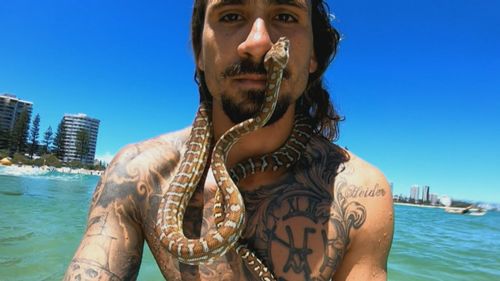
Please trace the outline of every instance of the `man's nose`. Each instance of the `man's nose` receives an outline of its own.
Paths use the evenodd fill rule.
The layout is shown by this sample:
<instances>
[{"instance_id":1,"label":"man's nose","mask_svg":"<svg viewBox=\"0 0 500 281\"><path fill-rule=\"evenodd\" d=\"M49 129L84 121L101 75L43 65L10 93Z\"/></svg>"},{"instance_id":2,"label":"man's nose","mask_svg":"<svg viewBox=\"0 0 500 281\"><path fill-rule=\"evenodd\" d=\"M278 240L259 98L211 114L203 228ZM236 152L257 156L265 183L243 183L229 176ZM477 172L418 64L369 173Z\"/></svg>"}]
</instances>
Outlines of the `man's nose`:
<instances>
[{"instance_id":1,"label":"man's nose","mask_svg":"<svg viewBox=\"0 0 500 281\"><path fill-rule=\"evenodd\" d=\"M253 23L252 27L249 34L245 39L238 47L238 53L241 58L250 59L256 63L262 62L264 56L271 47L273 43L267 28L264 20L258 17Z\"/></svg>"}]
</instances>

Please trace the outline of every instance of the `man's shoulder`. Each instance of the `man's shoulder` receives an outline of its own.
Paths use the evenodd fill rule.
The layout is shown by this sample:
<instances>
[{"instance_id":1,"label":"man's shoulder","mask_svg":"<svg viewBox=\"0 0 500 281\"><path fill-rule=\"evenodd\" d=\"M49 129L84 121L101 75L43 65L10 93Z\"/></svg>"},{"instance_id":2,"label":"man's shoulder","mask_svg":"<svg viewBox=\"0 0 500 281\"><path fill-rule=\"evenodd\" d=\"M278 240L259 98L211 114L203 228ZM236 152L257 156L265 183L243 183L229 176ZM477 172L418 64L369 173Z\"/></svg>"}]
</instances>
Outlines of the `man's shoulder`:
<instances>
[{"instance_id":1,"label":"man's shoulder","mask_svg":"<svg viewBox=\"0 0 500 281\"><path fill-rule=\"evenodd\" d=\"M366 199L383 195L391 196L390 194L391 190L386 178L382 172L376 167L350 151L321 137L316 137L311 139L303 159L301 163L309 168L310 172L321 172L316 177L331 177L325 181L333 185L329 187L334 189L334 194L339 192L346 193L346 191L355 190L359 191L353 193L347 192L346 197L363 197ZM360 190L372 190L374 189L379 190L375 195L371 192L361 193ZM299 165L299 168L305 167Z\"/></svg>"},{"instance_id":2,"label":"man's shoulder","mask_svg":"<svg viewBox=\"0 0 500 281\"><path fill-rule=\"evenodd\" d=\"M165 134L140 142L134 144L130 144L121 149L113 159L103 175L94 193L92 206L99 205L106 207L109 203L124 200L133 200L138 196L158 192L156 185L151 183L157 183L170 176L179 161L182 149L190 130L188 127L187 129Z\"/></svg>"},{"instance_id":3,"label":"man's shoulder","mask_svg":"<svg viewBox=\"0 0 500 281\"><path fill-rule=\"evenodd\" d=\"M358 237L363 239L353 239L356 244L365 242L370 239L376 237L377 241L372 246L383 241L389 244L392 239L393 223L393 205L391 188L384 174L378 168L349 151L349 160L343 164L335 183L335 194L337 198L345 204L357 209L357 213L362 222L352 238Z\"/></svg>"},{"instance_id":4,"label":"man's shoulder","mask_svg":"<svg viewBox=\"0 0 500 281\"><path fill-rule=\"evenodd\" d=\"M335 194L349 201L355 201L364 206L368 210L373 210L377 213L388 211L392 208L392 198L391 187L382 171L375 166L350 151L345 151L348 155L348 160L340 165L335 184Z\"/></svg>"},{"instance_id":5,"label":"man's shoulder","mask_svg":"<svg viewBox=\"0 0 500 281\"><path fill-rule=\"evenodd\" d=\"M111 162L110 167L134 166L138 169L143 168L147 169L151 164L159 164L165 161L171 161L178 157L178 155L183 148L191 128L186 128L181 130L160 135L140 142L127 145L118 152Z\"/></svg>"},{"instance_id":6,"label":"man's shoulder","mask_svg":"<svg viewBox=\"0 0 500 281\"><path fill-rule=\"evenodd\" d=\"M348 160L343 163L339 176L353 185L364 186L373 186L377 185L385 189L389 187L387 180L385 176L381 170L372 164L350 151L345 151L348 155Z\"/></svg>"},{"instance_id":7,"label":"man's shoulder","mask_svg":"<svg viewBox=\"0 0 500 281\"><path fill-rule=\"evenodd\" d=\"M348 276L357 280L356 276L364 276L367 271L372 272L373 276L378 275L383 276L385 272L388 254L391 246L394 227L394 220L392 194L390 186L384 174L376 167L349 151L349 160L345 162L339 170L335 183L335 202L342 211L343 217L348 226L352 227L348 242L348 249L342 265L336 273L335 279L346 280Z\"/></svg>"}]
</instances>

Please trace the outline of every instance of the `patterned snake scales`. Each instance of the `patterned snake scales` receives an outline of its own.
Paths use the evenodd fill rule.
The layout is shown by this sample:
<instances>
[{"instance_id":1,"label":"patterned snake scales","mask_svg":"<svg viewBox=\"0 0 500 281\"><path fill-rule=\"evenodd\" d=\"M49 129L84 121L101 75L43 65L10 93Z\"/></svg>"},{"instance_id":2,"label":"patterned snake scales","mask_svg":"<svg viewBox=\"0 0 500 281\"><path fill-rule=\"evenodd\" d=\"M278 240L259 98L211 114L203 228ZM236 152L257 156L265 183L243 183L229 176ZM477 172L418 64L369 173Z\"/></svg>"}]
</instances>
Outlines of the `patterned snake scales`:
<instances>
[{"instance_id":1,"label":"patterned snake scales","mask_svg":"<svg viewBox=\"0 0 500 281\"><path fill-rule=\"evenodd\" d=\"M307 118L297 114L292 134L282 147L273 153L261 157L251 158L236 165L228 172L225 163L230 150L240 137L258 129L265 125L274 111L277 102L283 71L288 61L289 41L282 36L272 47L265 56L264 63L267 74L267 80L265 94L265 100L260 111L256 116L236 125L223 134L216 144L213 151L211 166L217 187L214 210L215 224L199 239L189 239L184 235L182 226L185 210L200 180L203 176L211 145L212 135L209 105L202 103L195 119L184 156L175 175L161 201L157 216L156 232L163 247L180 261L184 263L193 264L210 263L224 255L228 250L236 246L236 251L243 259L246 264L260 280L275 280L272 274L256 256L242 244L236 245L244 229L245 207L241 193L235 183L249 175L271 169L275 171L281 167L289 167L299 158L309 139L312 129Z\"/></svg>"}]
</instances>

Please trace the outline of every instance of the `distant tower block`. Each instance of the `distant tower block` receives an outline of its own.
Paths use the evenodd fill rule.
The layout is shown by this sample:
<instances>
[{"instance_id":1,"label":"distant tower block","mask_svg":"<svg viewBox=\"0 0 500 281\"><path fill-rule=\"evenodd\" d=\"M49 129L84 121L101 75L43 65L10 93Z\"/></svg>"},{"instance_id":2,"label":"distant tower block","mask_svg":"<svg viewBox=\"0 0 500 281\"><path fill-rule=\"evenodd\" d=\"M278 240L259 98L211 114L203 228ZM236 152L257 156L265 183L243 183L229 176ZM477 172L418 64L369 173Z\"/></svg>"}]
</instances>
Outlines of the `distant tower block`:
<instances>
[{"instance_id":1,"label":"distant tower block","mask_svg":"<svg viewBox=\"0 0 500 281\"><path fill-rule=\"evenodd\" d=\"M422 190L422 201L425 202L429 202L430 200L430 195L429 190L430 192L430 187L428 186L424 186Z\"/></svg>"},{"instance_id":2,"label":"distant tower block","mask_svg":"<svg viewBox=\"0 0 500 281\"><path fill-rule=\"evenodd\" d=\"M417 185L413 185L410 190L410 201L414 201L416 203L420 200L419 197L420 191L420 187Z\"/></svg>"},{"instance_id":3,"label":"distant tower block","mask_svg":"<svg viewBox=\"0 0 500 281\"><path fill-rule=\"evenodd\" d=\"M93 164L94 162L98 132L100 123L100 120L90 117L82 113L77 114L65 114L63 118L63 124L65 129L64 148L64 155L63 162L80 161L81 159L78 154L77 145L78 142L77 137L79 130L86 130L89 136L89 150L82 158L82 164Z\"/></svg>"},{"instance_id":4,"label":"distant tower block","mask_svg":"<svg viewBox=\"0 0 500 281\"><path fill-rule=\"evenodd\" d=\"M0 149L4 149L8 147L8 140L6 136L14 127L15 122L20 116L23 111L27 111L28 115L28 119L30 119L32 111L33 106L32 102L22 100L18 98L14 95L3 93L5 94L0 94Z\"/></svg>"}]
</instances>

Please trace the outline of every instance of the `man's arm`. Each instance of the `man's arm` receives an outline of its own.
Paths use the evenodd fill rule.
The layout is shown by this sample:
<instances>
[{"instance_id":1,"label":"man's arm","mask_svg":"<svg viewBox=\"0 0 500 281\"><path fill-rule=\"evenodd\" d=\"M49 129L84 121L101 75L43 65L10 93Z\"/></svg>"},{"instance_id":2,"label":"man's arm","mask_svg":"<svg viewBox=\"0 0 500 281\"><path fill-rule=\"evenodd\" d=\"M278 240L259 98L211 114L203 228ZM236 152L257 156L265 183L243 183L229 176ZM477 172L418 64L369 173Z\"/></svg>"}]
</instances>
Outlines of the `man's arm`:
<instances>
[{"instance_id":1,"label":"man's arm","mask_svg":"<svg viewBox=\"0 0 500 281\"><path fill-rule=\"evenodd\" d=\"M349 281L366 280L387 280L387 261L392 242L394 227L394 219L392 195L389 184L382 173L357 157L353 156L353 164L346 169L351 171L345 177L341 176L340 181L341 188L335 191L342 193L341 195L349 201L358 203L365 207L366 213L366 219L362 226L357 230L353 231L348 250L344 257L340 266L335 275L334 280L345 280Z\"/></svg>"},{"instance_id":2,"label":"man's arm","mask_svg":"<svg viewBox=\"0 0 500 281\"><path fill-rule=\"evenodd\" d=\"M102 178L95 191L89 213L86 231L80 244L65 274L64 280L136 280L141 261L144 237L136 215L133 192L133 181L129 181L126 175L120 175L120 170L115 167L110 167Z\"/></svg>"}]
</instances>

